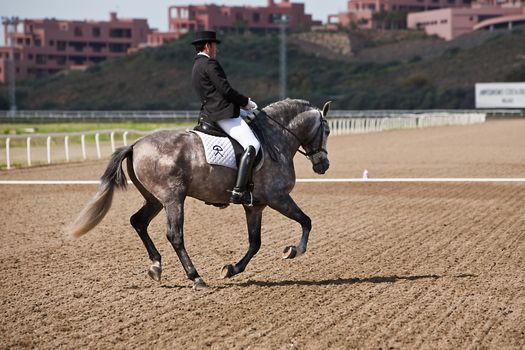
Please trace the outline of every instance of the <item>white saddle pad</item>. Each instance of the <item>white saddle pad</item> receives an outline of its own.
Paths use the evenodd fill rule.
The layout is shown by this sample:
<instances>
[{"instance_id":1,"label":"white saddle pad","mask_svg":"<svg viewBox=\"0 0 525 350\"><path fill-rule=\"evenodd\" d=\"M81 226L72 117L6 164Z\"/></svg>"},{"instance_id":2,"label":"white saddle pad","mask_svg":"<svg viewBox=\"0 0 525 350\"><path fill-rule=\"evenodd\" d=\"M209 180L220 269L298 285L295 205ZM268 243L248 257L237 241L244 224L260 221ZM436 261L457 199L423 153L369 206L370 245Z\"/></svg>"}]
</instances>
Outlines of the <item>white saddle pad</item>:
<instances>
[{"instance_id":1,"label":"white saddle pad","mask_svg":"<svg viewBox=\"0 0 525 350\"><path fill-rule=\"evenodd\" d=\"M228 167L233 169L237 169L235 154L233 146L229 138L227 137L219 137L206 134L195 130L190 130L199 136L201 140L205 150L206 158L208 163L214 165L218 165Z\"/></svg>"}]
</instances>

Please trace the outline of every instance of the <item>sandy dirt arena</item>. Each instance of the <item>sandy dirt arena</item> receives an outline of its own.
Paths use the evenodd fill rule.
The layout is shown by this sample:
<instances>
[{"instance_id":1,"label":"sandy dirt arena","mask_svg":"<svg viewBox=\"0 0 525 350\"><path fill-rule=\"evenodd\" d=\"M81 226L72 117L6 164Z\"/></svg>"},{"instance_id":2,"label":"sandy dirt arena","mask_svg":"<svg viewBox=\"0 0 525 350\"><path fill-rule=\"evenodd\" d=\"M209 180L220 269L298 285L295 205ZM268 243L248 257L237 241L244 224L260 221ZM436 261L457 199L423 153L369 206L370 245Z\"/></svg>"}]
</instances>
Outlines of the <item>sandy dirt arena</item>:
<instances>
[{"instance_id":1,"label":"sandy dirt arena","mask_svg":"<svg viewBox=\"0 0 525 350\"><path fill-rule=\"evenodd\" d=\"M1 210L0 215L0 349L34 348L171 349L220 349L473 348L525 348L525 183L376 183L318 184L298 183L292 195L313 221L308 253L294 260L281 260L282 248L299 241L300 226L268 208L263 218L262 247L245 272L228 280L218 279L221 266L240 260L248 247L243 208L215 209L190 198L186 201L185 242L191 258L210 287L208 291L194 291L165 235L165 216L162 212L151 224L149 233L163 257L163 278L160 284L147 277L149 262L145 248L130 225L129 218L142 205L141 195L132 187L115 195L112 209L98 227L78 240L69 239L62 232L96 191L96 186L26 186L0 185ZM374 134L332 137L328 144L331 167L325 177L360 177L364 169L373 177L525 177L525 120L491 121L481 125L386 132ZM93 180L101 175L107 161L86 162L0 172L0 179ZM297 154L296 167L298 178L316 177L306 160Z\"/></svg>"}]
</instances>

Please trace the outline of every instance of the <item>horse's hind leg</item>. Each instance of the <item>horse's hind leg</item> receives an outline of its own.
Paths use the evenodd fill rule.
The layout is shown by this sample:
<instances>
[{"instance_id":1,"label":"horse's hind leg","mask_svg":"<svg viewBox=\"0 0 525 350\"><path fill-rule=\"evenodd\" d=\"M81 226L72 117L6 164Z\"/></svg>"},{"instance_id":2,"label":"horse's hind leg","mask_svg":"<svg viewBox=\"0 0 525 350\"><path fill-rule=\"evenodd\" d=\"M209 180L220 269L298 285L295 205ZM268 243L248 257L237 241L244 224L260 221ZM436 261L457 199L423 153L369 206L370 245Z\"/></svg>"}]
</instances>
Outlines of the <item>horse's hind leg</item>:
<instances>
[{"instance_id":1,"label":"horse's hind leg","mask_svg":"<svg viewBox=\"0 0 525 350\"><path fill-rule=\"evenodd\" d=\"M162 269L161 264L161 257L159 253L148 234L147 229L152 219L159 213L162 208L162 205L158 199L146 189L138 179L133 168L133 158L131 155L127 160L127 166L128 174L133 183L145 199L145 203L141 209L133 215L130 219L131 224L137 232L147 250L149 257L152 263L147 274L154 280L160 282Z\"/></svg>"},{"instance_id":2,"label":"horse's hind leg","mask_svg":"<svg viewBox=\"0 0 525 350\"><path fill-rule=\"evenodd\" d=\"M247 265L253 257L258 251L261 245L261 225L262 213L265 207L266 206L256 206L252 207L244 206L247 222L249 238L249 248L246 254L237 264L233 265L229 264L224 266L221 272L221 278L228 278L244 271Z\"/></svg>"},{"instance_id":3,"label":"horse's hind leg","mask_svg":"<svg viewBox=\"0 0 525 350\"><path fill-rule=\"evenodd\" d=\"M130 222L138 234L147 250L150 259L152 263L147 274L155 281L160 282L162 269L161 266L161 257L150 237L147 231L149 224L154 217L159 213L162 208L162 204L157 200L153 198L147 199L143 207L130 218Z\"/></svg>"},{"instance_id":4,"label":"horse's hind leg","mask_svg":"<svg viewBox=\"0 0 525 350\"><path fill-rule=\"evenodd\" d=\"M189 279L193 281L195 289L200 289L208 287L199 275L190 258L185 248L184 243L183 227L184 217L184 198L179 197L177 200L172 201L165 206L167 217L167 237L174 249Z\"/></svg>"},{"instance_id":5,"label":"horse's hind leg","mask_svg":"<svg viewBox=\"0 0 525 350\"><path fill-rule=\"evenodd\" d=\"M311 220L297 205L289 195L284 195L277 198L268 205L285 216L301 224L302 232L301 240L297 246L289 246L284 249L283 254L283 258L287 259L291 259L302 254L306 251L310 230L311 232Z\"/></svg>"}]
</instances>

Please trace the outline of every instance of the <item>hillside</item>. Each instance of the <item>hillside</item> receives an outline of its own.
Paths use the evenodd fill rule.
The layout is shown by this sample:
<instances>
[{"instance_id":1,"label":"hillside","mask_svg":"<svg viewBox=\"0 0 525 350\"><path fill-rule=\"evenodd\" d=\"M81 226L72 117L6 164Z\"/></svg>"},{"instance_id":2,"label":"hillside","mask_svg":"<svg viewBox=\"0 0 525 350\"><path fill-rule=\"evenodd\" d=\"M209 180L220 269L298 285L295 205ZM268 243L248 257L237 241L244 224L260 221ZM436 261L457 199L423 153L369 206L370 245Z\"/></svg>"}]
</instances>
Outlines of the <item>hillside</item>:
<instances>
[{"instance_id":1,"label":"hillside","mask_svg":"<svg viewBox=\"0 0 525 350\"><path fill-rule=\"evenodd\" d=\"M288 56L289 70L288 79L289 97L308 99L318 105L329 99L334 100L334 109L424 108L472 108L474 104L474 83L479 82L525 80L525 34L522 28L511 32L477 32L448 42L418 34L384 36L379 40L349 34L350 42L343 38L337 39L346 47L342 51L322 43L322 37L305 43L305 39L290 38ZM63 73L47 78L18 85L18 104L20 109L195 109L200 107L189 83L194 54L193 49L189 44L190 37L177 42L157 48L150 48L126 57L108 61L82 72ZM232 85L263 105L278 99L279 63L279 37L243 36L229 35L220 46L219 59L230 79ZM6 108L5 96L0 106Z\"/></svg>"}]
</instances>

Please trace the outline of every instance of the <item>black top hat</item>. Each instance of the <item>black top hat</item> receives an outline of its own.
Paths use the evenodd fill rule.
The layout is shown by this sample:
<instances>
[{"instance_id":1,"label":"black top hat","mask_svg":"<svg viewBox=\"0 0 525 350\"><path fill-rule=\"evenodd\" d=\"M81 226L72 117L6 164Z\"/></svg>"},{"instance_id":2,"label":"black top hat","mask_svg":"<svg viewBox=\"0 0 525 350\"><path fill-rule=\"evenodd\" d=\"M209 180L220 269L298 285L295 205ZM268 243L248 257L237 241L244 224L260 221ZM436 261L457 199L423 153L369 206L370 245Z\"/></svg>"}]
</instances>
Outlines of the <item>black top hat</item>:
<instances>
[{"instance_id":1,"label":"black top hat","mask_svg":"<svg viewBox=\"0 0 525 350\"><path fill-rule=\"evenodd\" d=\"M216 32L214 31L199 31L195 33L195 40L193 40L191 44L193 45L199 43L211 42L215 42L219 44L221 41L216 38Z\"/></svg>"}]
</instances>

